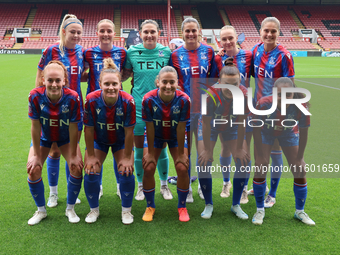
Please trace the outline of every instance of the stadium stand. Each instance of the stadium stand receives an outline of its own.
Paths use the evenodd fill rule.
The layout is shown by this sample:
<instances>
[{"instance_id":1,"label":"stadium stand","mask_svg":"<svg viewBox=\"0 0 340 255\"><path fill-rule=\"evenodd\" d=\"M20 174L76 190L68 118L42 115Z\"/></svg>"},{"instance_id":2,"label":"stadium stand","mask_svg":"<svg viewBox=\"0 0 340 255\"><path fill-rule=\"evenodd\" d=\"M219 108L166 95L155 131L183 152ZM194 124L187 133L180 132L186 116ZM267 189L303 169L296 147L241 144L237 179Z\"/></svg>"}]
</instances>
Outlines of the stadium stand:
<instances>
[{"instance_id":1,"label":"stadium stand","mask_svg":"<svg viewBox=\"0 0 340 255\"><path fill-rule=\"evenodd\" d=\"M158 41L164 45L168 46L167 33L168 29L167 18L167 5L148 5L112 4L108 5L100 4L85 4L81 5L75 4L17 4L1 3L0 8L0 38L6 35L6 30L10 32L16 27L24 27L31 8L35 7L37 11L32 24L32 31L41 34L41 38L26 38L22 48L35 49L44 48L57 40L58 30L63 16L67 13L75 14L84 24L84 31L83 38L80 44L86 49L99 43L95 36L96 26L99 20L106 18L113 20L115 11L121 14L121 28L131 28L138 29L143 20L151 18L159 22L162 34ZM259 31L262 20L268 16L275 16L281 21L281 33L278 41L288 49L295 50L315 50L317 46L314 47L311 43L296 36L301 24L307 28L313 28L320 32L322 37L318 39L318 45L327 50L340 50L340 20L339 16L340 10L340 5L324 6L288 5L219 5L218 9L223 9L227 17L238 33L245 33L246 39L240 46L244 49L250 49L260 40ZM192 11L197 12L197 5L187 4L177 4L171 11L171 19L170 32L171 38L178 38L180 28L176 25L175 10L179 11L177 16L194 16ZM12 48L15 42L11 40L7 40L8 37L0 40L0 48ZM124 46L124 41L119 37L115 39L114 44L120 47ZM295 13L300 21L295 21L292 15L296 18Z\"/></svg>"},{"instance_id":2,"label":"stadium stand","mask_svg":"<svg viewBox=\"0 0 340 255\"><path fill-rule=\"evenodd\" d=\"M14 30L14 28L20 28L24 27L24 25L31 7L33 5L29 4L12 4L7 3L3 4L0 4L0 37L1 37L5 36L6 30L7 29Z\"/></svg>"},{"instance_id":3,"label":"stadium stand","mask_svg":"<svg viewBox=\"0 0 340 255\"><path fill-rule=\"evenodd\" d=\"M307 28L311 28L320 31L323 37L334 37L332 36L340 37L340 15L339 17L340 9L340 5L326 6L301 6L297 5L292 7L299 18L306 27Z\"/></svg>"},{"instance_id":4,"label":"stadium stand","mask_svg":"<svg viewBox=\"0 0 340 255\"><path fill-rule=\"evenodd\" d=\"M319 42L318 43L323 49L328 50L340 50L340 37L326 37L328 38L324 38L324 40L317 41Z\"/></svg>"},{"instance_id":5,"label":"stadium stand","mask_svg":"<svg viewBox=\"0 0 340 255\"><path fill-rule=\"evenodd\" d=\"M77 16L83 23L84 27L83 36L94 36L96 31L96 26L99 21L105 18L113 21L114 19L114 9L118 7L115 5L75 5L71 4L73 5L66 5L65 4L64 9L68 10L68 13L71 13Z\"/></svg>"},{"instance_id":6,"label":"stadium stand","mask_svg":"<svg viewBox=\"0 0 340 255\"><path fill-rule=\"evenodd\" d=\"M121 28L127 28L139 29L140 24L146 19L153 19L157 21L159 25L162 32L161 36L166 36L168 31L167 16L167 5L121 5ZM175 15L173 10L171 10L171 14L170 35L172 37L178 37L178 32L175 19Z\"/></svg>"},{"instance_id":7,"label":"stadium stand","mask_svg":"<svg viewBox=\"0 0 340 255\"><path fill-rule=\"evenodd\" d=\"M228 16L230 21L231 25L233 25L238 33L244 32L246 37L250 37L259 36L259 30L263 19L269 16L277 17L280 21L281 25L281 36L292 36L291 29L300 29L296 23L293 18L288 11L287 6L261 6L257 5L243 6L238 5L232 6L228 5L223 7Z\"/></svg>"},{"instance_id":8,"label":"stadium stand","mask_svg":"<svg viewBox=\"0 0 340 255\"><path fill-rule=\"evenodd\" d=\"M278 37L278 42L283 45L286 49L293 50L316 50L316 48L309 42L303 40L303 38L297 37ZM254 45L260 42L260 38L258 37L249 37L241 44L241 48L247 50L251 50Z\"/></svg>"},{"instance_id":9,"label":"stadium stand","mask_svg":"<svg viewBox=\"0 0 340 255\"><path fill-rule=\"evenodd\" d=\"M193 16L191 10L192 8L196 8L198 6L194 5L180 5L180 9L181 9L182 16Z\"/></svg>"}]
</instances>

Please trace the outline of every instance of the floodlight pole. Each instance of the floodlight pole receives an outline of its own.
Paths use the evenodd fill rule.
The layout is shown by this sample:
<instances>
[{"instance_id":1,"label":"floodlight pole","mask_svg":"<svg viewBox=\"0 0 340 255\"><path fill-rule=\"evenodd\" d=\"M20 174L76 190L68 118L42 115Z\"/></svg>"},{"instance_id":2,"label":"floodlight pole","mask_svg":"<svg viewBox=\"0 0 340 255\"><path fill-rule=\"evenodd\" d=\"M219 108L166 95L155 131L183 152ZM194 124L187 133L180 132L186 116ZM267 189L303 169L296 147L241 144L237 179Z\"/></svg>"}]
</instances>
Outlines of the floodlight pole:
<instances>
[{"instance_id":1,"label":"floodlight pole","mask_svg":"<svg viewBox=\"0 0 340 255\"><path fill-rule=\"evenodd\" d=\"M168 4L167 8L168 10L167 17L168 15L167 19L168 17L167 22L168 20L168 32L167 30L168 44L170 41L170 13L171 7L170 2L172 1L168 0L167 2Z\"/></svg>"}]
</instances>

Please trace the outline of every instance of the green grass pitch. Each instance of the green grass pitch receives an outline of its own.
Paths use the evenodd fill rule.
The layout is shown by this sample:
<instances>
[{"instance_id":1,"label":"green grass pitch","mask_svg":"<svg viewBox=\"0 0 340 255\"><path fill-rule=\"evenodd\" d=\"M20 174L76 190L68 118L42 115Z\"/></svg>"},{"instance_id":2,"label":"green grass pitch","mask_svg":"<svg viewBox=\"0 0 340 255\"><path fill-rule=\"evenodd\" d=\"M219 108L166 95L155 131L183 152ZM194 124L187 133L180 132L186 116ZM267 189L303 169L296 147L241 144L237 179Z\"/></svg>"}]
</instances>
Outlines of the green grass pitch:
<instances>
[{"instance_id":1,"label":"green grass pitch","mask_svg":"<svg viewBox=\"0 0 340 255\"><path fill-rule=\"evenodd\" d=\"M295 210L292 178L282 178L277 195L277 203L273 208L266 210L266 216L262 226L256 226L251 223L251 219L256 210L254 197L249 197L250 202L242 207L250 219L245 221L238 219L230 210L232 198L221 199L219 195L222 187L222 178L213 179L214 214L210 220L201 219L200 214L204 208L204 201L197 196L197 182L193 183L195 203L187 205L191 220L187 223L178 222L176 186L170 185L175 198L171 201L164 201L159 193L159 181L156 181L156 213L153 222L148 223L141 221L145 208L145 201L133 201L132 212L135 220L132 225L126 226L121 223L121 206L119 198L115 195L116 185L112 165L112 156L109 155L104 165L103 181L104 195L100 201L100 217L95 224L87 224L84 220L90 209L82 188L80 195L81 204L76 206L76 211L81 220L79 224L70 224L64 215L66 204L66 183L64 163L62 159L59 183L59 205L55 208L47 208L48 217L37 226L28 226L27 221L33 214L36 208L27 185L26 163L30 141L30 121L27 116L28 94L34 85L39 55L1 55L0 60L1 79L0 110L1 139L0 152L0 254L229 254L299 254L338 254L340 248L339 241L340 235L339 231L340 201L338 194L340 183L339 174L328 174L328 178L308 178L308 197L305 210L316 223L316 227L309 227L292 218ZM339 164L340 120L337 115L340 108L340 58L295 58L296 84L311 91L311 125L305 156L306 163L318 165L327 164ZM43 172L46 201L49 193L46 166ZM172 162L169 175L176 175ZM85 144L82 136L81 148L84 152ZM128 91L128 84L124 83L124 89ZM87 91L85 82L82 90Z\"/></svg>"}]
</instances>

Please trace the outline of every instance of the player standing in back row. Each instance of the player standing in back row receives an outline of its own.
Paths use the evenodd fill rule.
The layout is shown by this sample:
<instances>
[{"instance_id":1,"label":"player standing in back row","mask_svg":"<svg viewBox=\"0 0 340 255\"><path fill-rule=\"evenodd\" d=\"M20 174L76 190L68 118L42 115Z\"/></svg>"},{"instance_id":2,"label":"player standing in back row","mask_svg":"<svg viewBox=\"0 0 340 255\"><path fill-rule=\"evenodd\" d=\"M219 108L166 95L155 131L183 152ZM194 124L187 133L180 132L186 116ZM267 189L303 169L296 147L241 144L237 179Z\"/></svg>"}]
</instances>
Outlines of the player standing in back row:
<instances>
[{"instance_id":1,"label":"player standing in back row","mask_svg":"<svg viewBox=\"0 0 340 255\"><path fill-rule=\"evenodd\" d=\"M275 80L281 77L287 77L293 80L295 75L293 58L290 52L277 42L277 39L280 34L280 23L278 19L274 17L267 17L262 21L260 33L262 42L254 46L252 50L253 54L253 69L255 81L254 107L260 98L271 95ZM283 164L282 154L282 150L277 140L276 140L273 146L271 154L272 164L271 182L269 194L265 200L264 206L267 208L273 206L276 201L276 193L279 182L280 181L281 173L280 169Z\"/></svg>"},{"instance_id":2,"label":"player standing in back row","mask_svg":"<svg viewBox=\"0 0 340 255\"><path fill-rule=\"evenodd\" d=\"M87 95L91 92L100 89L99 80L100 75L103 68L103 60L107 58L111 58L116 65L119 71L121 71L125 65L126 61L126 49L113 45L113 42L115 34L114 29L115 27L112 21L108 19L104 19L98 22L96 34L99 40L99 45L86 49L84 53L85 63L86 70L89 67L88 79L86 79L88 83ZM117 194L120 198L119 180L119 176L116 162L114 159L114 168L116 177L117 187ZM100 174L101 175L100 182L100 193L99 198L103 195L102 179L103 169L102 167Z\"/></svg>"},{"instance_id":3,"label":"player standing in back row","mask_svg":"<svg viewBox=\"0 0 340 255\"><path fill-rule=\"evenodd\" d=\"M202 83L207 83L206 78L211 77L217 77L218 71L214 58L215 54L212 47L200 42L199 37L201 31L200 26L197 20L193 18L186 18L182 23L182 28L183 39L185 43L184 45L178 48L171 54L170 65L176 69L179 79L179 87L192 99L191 116L190 120L187 124L188 140L189 147L191 144L191 133L194 133L196 137L196 149L197 147L197 134L198 120L201 116L200 111L200 99L201 95L198 88L193 91L190 91L190 87L195 88L200 86L196 82L199 78ZM190 184L189 193L187 199L187 203L193 203L192 189ZM190 133L190 124L193 129ZM190 178L190 165L189 167L189 180ZM194 78L196 84L192 84ZM190 156L190 148L189 150L189 158Z\"/></svg>"},{"instance_id":4,"label":"player standing in back row","mask_svg":"<svg viewBox=\"0 0 340 255\"><path fill-rule=\"evenodd\" d=\"M247 50L240 49L237 47L237 43L238 37L235 28L232 26L228 25L221 28L220 35L220 43L223 48L223 57L218 53L215 57L215 61L218 67L219 71L225 66L225 62L229 57L233 57L233 61L240 73L241 80L241 84L247 88L249 87L250 79L252 72L252 52ZM232 186L230 179L230 172L228 167L228 170L223 172L223 186L222 191L220 194L221 197L225 198L230 196L230 190ZM226 167L230 166L232 160L232 156L230 150L226 147L223 146L221 151L220 158L220 165ZM247 190L248 178L245 184L240 203L243 204L249 203ZM252 128L247 125L246 130L246 135L247 147L249 150L251 140L252 132ZM250 150L248 153L250 154Z\"/></svg>"},{"instance_id":5,"label":"player standing in back row","mask_svg":"<svg viewBox=\"0 0 340 255\"><path fill-rule=\"evenodd\" d=\"M169 48L157 43L160 33L159 26L155 20L146 20L141 24L139 34L143 41L143 43L138 44L129 48L127 52L127 61L124 70L122 81L125 81L133 72L133 87L131 93L136 102L136 125L134 131L135 153L134 151L135 163L135 168L138 184L138 190L135 199L138 200L144 200L143 185L143 172L144 172L142 163L144 142L145 124L142 119L142 97L148 92L154 89L154 82L161 68L168 65L171 52ZM164 199L169 200L173 198L170 190L167 185L167 180L169 168L169 160L167 152L167 148L164 148L159 157L157 167L161 182L161 189L160 191Z\"/></svg>"},{"instance_id":6,"label":"player standing in back row","mask_svg":"<svg viewBox=\"0 0 340 255\"><path fill-rule=\"evenodd\" d=\"M36 87L38 87L40 83L40 79L42 71L47 64L52 60L58 60L63 63L67 70L69 83L69 88L77 92L80 98L80 107L81 116L83 113L83 103L81 89L81 77L84 70L83 47L78 44L82 38L83 26L81 22L75 15L70 14L66 14L60 26L59 35L60 41L47 47L44 51L39 62L36 80ZM55 207L58 203L58 190L59 168L60 156L61 154L56 143L53 143L48 157L46 161L48 178L50 189L50 194L47 205L49 207ZM81 120L78 124L78 143L81 136L81 132L83 124ZM69 168L67 162L65 165L67 182L69 181ZM79 144L77 145L78 154L80 152ZM79 198L76 203L80 203Z\"/></svg>"}]
</instances>

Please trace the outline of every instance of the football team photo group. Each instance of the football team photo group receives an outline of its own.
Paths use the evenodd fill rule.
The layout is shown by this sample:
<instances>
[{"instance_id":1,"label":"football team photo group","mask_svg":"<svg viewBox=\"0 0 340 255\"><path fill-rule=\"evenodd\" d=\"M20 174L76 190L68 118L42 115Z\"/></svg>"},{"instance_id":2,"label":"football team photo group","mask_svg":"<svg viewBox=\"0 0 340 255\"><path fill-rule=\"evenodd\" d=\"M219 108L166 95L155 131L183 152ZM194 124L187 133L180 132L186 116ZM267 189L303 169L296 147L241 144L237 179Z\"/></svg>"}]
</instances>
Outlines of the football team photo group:
<instances>
[{"instance_id":1,"label":"football team photo group","mask_svg":"<svg viewBox=\"0 0 340 255\"><path fill-rule=\"evenodd\" d=\"M70 223L86 222L93 223L100 220L100 199L103 194L102 178L114 172L117 185L117 194L121 200L121 220L123 224L132 224L136 216L147 222L156 221L155 186L159 178L161 194L166 201L175 198L168 186L170 160L177 174L177 210L168 208L178 215L179 222L187 222L193 216L185 205L194 202L191 181L194 174L198 176L198 195L206 202L200 216L204 219L214 218L213 189L213 178L210 168L214 159L214 151L218 151L220 165L230 169L220 174L223 181L220 199L232 196L230 211L241 220L249 220L255 225L265 224L265 209L275 206L277 191L282 171L272 171L270 176L266 176L269 163L272 169L282 169L284 155L292 171L293 179L291 183L295 199L295 210L291 216L307 225L316 225L304 210L307 196L307 184L304 157L310 123L309 102L301 104L306 111L294 104L281 104L281 99L304 99L306 95L296 91L294 62L292 54L279 43L280 21L274 17L267 17L261 22L260 36L261 42L256 44L251 51L240 49L237 44L239 30L230 25L222 27L220 33L221 48L216 55L213 48L203 41L199 22L193 17L185 18L181 25L183 44L173 51L157 42L161 32L158 22L149 18L140 24L139 35L142 42L127 49L114 45L115 25L111 19L102 19L96 26L99 45L85 49L79 45L83 32L83 23L75 15L67 14L61 23L58 41L45 49L38 64L35 87L29 94L29 117L31 121L31 145L27 162L28 186L37 209L33 216L28 221L29 226L39 224L58 204L58 186L60 166L60 156L66 159L67 199L65 213ZM235 95L227 86L236 86L243 95L244 115L234 114ZM78 195L84 190L90 210L85 219L78 218L76 204L85 202L79 200ZM256 206L253 211L244 212L241 205L249 202L248 194L255 196ZM145 212L132 211L135 200L145 200ZM103 169L103 164L110 151L113 155L114 161L111 169ZM208 93L206 114L201 114L201 95ZM127 92L121 84L132 77L132 90ZM268 115L253 113L250 108L260 111L271 110L273 104L276 108ZM255 90L253 94L248 93L251 78L255 80ZM82 97L81 82L87 82L86 98ZM46 165L48 180L42 181L43 165ZM250 178L251 166L257 166L259 170ZM214 125L217 119L227 120L225 125ZM230 166L235 161L235 173L231 176ZM86 148L80 148L79 141L85 139ZM49 197L45 198L45 189L49 185ZM215 78L216 84L209 84L209 78ZM248 96L252 102L252 107L248 107ZM280 120L270 126L271 119ZM232 121L246 124L231 125ZM206 169L194 173L195 169ZM159 177L155 178L156 168ZM196 163L192 158L195 153Z\"/></svg>"},{"instance_id":2,"label":"football team photo group","mask_svg":"<svg viewBox=\"0 0 340 255\"><path fill-rule=\"evenodd\" d=\"M217 254L340 254L339 237L340 134L338 112L340 108L340 0L252 0L69 0L0 0L0 68L1 72L0 115L1 136L0 157L0 254Z\"/></svg>"}]
</instances>

